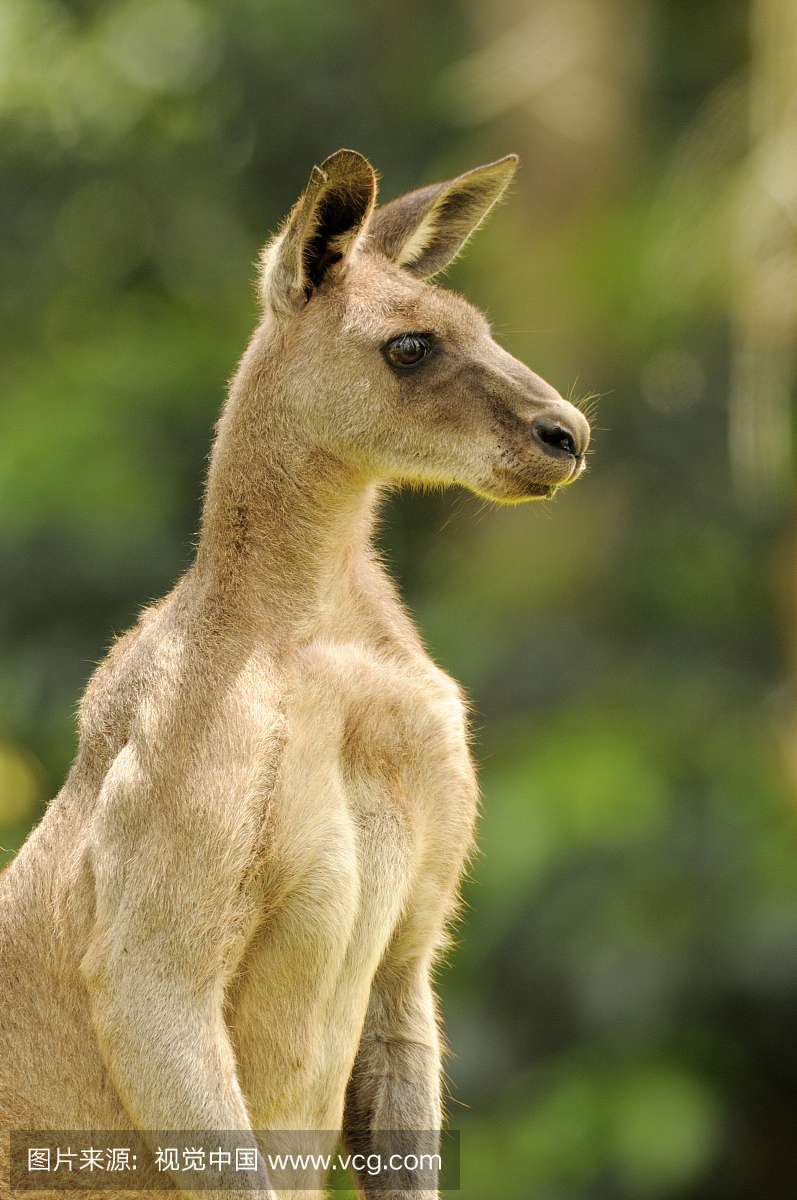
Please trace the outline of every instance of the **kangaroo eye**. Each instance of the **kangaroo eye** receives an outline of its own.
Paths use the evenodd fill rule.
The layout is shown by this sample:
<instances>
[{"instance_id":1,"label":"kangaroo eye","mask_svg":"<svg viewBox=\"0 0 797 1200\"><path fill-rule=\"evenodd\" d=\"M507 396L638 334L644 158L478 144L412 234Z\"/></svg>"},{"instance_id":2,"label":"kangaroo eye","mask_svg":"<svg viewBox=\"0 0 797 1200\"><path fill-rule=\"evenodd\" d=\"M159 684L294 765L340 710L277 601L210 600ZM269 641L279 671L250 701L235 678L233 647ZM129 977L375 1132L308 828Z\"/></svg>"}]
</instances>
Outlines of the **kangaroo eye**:
<instances>
[{"instance_id":1,"label":"kangaroo eye","mask_svg":"<svg viewBox=\"0 0 797 1200\"><path fill-rule=\"evenodd\" d=\"M395 365L406 367L414 366L421 362L429 352L429 344L424 338L416 334L403 334L389 342L385 348L388 359Z\"/></svg>"}]
</instances>

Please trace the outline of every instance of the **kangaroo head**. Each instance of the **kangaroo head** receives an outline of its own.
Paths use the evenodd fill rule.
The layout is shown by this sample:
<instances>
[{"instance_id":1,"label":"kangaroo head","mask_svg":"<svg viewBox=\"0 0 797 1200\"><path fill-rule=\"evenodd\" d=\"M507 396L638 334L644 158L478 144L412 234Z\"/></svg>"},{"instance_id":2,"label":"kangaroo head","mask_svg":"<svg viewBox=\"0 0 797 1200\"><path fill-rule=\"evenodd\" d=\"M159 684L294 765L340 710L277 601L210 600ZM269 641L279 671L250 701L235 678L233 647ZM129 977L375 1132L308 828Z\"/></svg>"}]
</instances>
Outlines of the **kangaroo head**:
<instances>
[{"instance_id":1,"label":"kangaroo head","mask_svg":"<svg viewBox=\"0 0 797 1200\"><path fill-rule=\"evenodd\" d=\"M557 486L571 481L581 473L590 429L582 413L493 340L487 320L464 299L427 281L449 264L504 191L518 163L515 155L472 170L452 180L422 188L375 211L376 177L365 157L342 149L313 170L307 188L279 234L263 252L261 286L268 343L278 347L277 361L298 420L315 445L363 474L412 483L460 483L491 499L510 502L551 495Z\"/></svg>"}]
</instances>

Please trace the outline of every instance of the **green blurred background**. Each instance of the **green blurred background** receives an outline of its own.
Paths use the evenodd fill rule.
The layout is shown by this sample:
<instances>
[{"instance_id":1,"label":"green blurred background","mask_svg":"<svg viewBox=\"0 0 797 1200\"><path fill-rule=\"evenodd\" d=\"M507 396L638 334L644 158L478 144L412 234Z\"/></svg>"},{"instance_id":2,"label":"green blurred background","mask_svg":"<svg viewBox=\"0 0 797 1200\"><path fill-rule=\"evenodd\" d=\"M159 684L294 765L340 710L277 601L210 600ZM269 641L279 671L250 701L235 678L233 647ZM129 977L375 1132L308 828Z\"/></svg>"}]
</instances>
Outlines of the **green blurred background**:
<instances>
[{"instance_id":1,"label":"green blurred background","mask_svg":"<svg viewBox=\"0 0 797 1200\"><path fill-rule=\"evenodd\" d=\"M144 604L167 590L192 558L208 444L225 386L255 320L252 260L304 186L312 164L343 145L365 152L381 172L385 199L516 150L523 163L514 189L447 280L488 312L501 342L566 394L600 394L590 472L553 502L497 510L459 492L393 497L384 515L383 548L435 656L472 696L485 801L480 855L466 887L468 910L440 987L448 1037L451 1124L462 1129L462 1200L585 1200L657 1197L775 1200L797 1196L797 734L792 678L797 665L797 543L791 433L797 311L797 0L0 0L0 840L8 858L59 786L75 749L74 707L93 665Z\"/></svg>"}]
</instances>

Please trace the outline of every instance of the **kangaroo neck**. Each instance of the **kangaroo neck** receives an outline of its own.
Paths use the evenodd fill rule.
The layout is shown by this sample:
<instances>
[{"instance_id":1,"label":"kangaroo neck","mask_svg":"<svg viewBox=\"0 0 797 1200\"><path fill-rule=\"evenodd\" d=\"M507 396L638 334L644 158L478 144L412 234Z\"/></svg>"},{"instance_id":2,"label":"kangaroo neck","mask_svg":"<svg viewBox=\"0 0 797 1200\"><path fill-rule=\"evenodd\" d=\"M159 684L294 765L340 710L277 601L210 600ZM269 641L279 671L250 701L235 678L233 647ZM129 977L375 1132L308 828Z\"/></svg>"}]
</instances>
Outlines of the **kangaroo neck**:
<instances>
[{"instance_id":1,"label":"kangaroo neck","mask_svg":"<svg viewBox=\"0 0 797 1200\"><path fill-rule=\"evenodd\" d=\"M273 635L291 640L335 624L336 614L349 606L360 570L371 557L371 542L380 489L379 481L359 474L317 445L296 426L291 396L284 393L266 364L251 372L245 357L222 415L211 458L199 546L194 572L202 594L222 619L269 627Z\"/></svg>"}]
</instances>

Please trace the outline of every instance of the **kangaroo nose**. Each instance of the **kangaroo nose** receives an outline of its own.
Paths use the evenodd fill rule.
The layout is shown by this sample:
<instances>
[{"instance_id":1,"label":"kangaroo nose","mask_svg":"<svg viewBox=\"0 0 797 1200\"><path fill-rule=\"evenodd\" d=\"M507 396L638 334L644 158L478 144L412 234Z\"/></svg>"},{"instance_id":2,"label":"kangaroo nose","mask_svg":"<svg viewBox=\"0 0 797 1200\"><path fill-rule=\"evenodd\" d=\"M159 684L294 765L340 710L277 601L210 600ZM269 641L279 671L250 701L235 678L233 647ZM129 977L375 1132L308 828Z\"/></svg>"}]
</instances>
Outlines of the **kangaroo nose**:
<instances>
[{"instance_id":1,"label":"kangaroo nose","mask_svg":"<svg viewBox=\"0 0 797 1200\"><path fill-rule=\"evenodd\" d=\"M535 419L531 427L532 436L547 452L556 454L560 452L578 458L583 454L589 440L589 426L578 410L574 410L581 419L578 421L574 420L566 424L551 418L542 416Z\"/></svg>"}]
</instances>

